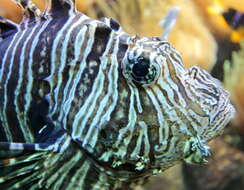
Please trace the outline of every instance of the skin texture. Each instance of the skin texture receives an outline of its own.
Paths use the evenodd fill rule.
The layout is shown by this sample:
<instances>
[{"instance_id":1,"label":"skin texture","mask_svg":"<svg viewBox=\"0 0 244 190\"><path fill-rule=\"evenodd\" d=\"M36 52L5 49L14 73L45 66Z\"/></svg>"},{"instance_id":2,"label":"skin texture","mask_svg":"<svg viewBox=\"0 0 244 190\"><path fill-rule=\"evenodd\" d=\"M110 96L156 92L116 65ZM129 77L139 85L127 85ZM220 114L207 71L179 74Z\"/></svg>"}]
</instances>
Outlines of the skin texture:
<instances>
[{"instance_id":1,"label":"skin texture","mask_svg":"<svg viewBox=\"0 0 244 190\"><path fill-rule=\"evenodd\" d=\"M3 19L2 36L0 44L2 58L0 74L0 103L1 133L0 151L1 161L0 184L7 189L80 189L85 190L106 189L127 189L143 182L149 177L166 169L183 159L193 163L203 163L209 154L209 148L206 142L219 135L234 113L234 109L230 103L228 93L223 89L218 81L210 76L207 72L197 67L185 69L179 54L168 42L156 37L139 37L126 34L115 20L106 18L101 21L94 20L76 11L72 1L53 0L50 10L42 14L31 1L16 1L26 8L25 17L20 26Z\"/></svg>"}]
</instances>

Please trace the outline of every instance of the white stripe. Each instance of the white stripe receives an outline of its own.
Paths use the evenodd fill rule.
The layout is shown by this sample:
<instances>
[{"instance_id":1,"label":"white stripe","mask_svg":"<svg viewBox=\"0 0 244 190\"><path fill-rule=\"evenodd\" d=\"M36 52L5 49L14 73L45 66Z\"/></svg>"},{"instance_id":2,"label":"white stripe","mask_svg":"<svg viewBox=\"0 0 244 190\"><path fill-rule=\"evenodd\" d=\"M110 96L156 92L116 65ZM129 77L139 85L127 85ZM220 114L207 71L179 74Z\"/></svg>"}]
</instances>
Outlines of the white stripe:
<instances>
[{"instance_id":1,"label":"white stripe","mask_svg":"<svg viewBox=\"0 0 244 190\"><path fill-rule=\"evenodd\" d=\"M23 80L24 61L25 59L26 48L27 44L31 41L29 41L33 35L36 31L34 30L39 27L38 23L35 27L33 27L32 31L26 40L21 51L19 67L19 74L18 83L15 92L14 91L15 97L14 102L16 110L17 116L20 126L23 135L27 143L28 142L33 142L33 137L31 132L28 127L27 123L26 122L25 123L26 119L23 119L23 115L21 112L18 102L19 94L20 94L20 90Z\"/></svg>"},{"instance_id":2,"label":"white stripe","mask_svg":"<svg viewBox=\"0 0 244 190\"><path fill-rule=\"evenodd\" d=\"M167 92L168 96L168 98L172 104L184 107L184 109L187 105L184 99L181 94L180 90L173 80L168 69L168 66L165 66L163 70L164 72L160 78L158 80L159 85ZM177 95L179 99L179 103L176 103L174 99L174 93L172 89L174 89L176 93L177 92L178 92ZM180 103L182 105L177 105Z\"/></svg>"},{"instance_id":3,"label":"white stripe","mask_svg":"<svg viewBox=\"0 0 244 190\"><path fill-rule=\"evenodd\" d=\"M138 112L141 113L143 112L143 110L141 102L139 93L137 88L135 88L135 89L136 103Z\"/></svg>"},{"instance_id":4,"label":"white stripe","mask_svg":"<svg viewBox=\"0 0 244 190\"><path fill-rule=\"evenodd\" d=\"M65 67L67 64L67 55L68 45L69 45L72 32L74 31L76 27L80 25L85 19L82 18L84 17L81 17L71 26L70 27L65 35L65 38L63 42L62 41L61 53L60 60L60 64L58 68L58 74L57 78L58 78L57 84L53 92L54 94L54 101L55 103L51 115L55 113L57 108L59 104L58 100L59 96L60 87L61 87L63 79L63 71Z\"/></svg>"},{"instance_id":5,"label":"white stripe","mask_svg":"<svg viewBox=\"0 0 244 190\"><path fill-rule=\"evenodd\" d=\"M90 94L86 100L84 105L83 105L79 111L75 116L75 118L74 122L72 126L72 137L75 139L80 139L83 131L86 125L89 118L95 109L96 107L97 101L103 91L105 75L104 76L103 70L105 70L107 65L107 60L106 56L108 52L110 49L110 47L113 42L113 38L114 37L110 36L110 39L106 48L107 48L101 58L101 62L99 67L99 71L93 85L92 90ZM82 117L81 125L79 126L80 121Z\"/></svg>"},{"instance_id":6,"label":"white stripe","mask_svg":"<svg viewBox=\"0 0 244 190\"><path fill-rule=\"evenodd\" d=\"M14 56L15 58L17 48L23 37L27 32L28 31L23 31L25 32L22 32L18 39L15 43L13 48L11 57L9 65L9 73L8 71L7 76L5 80L4 87L4 97L3 101L4 99L3 108L3 123L5 127L4 128L6 129L6 133L8 128L8 127L6 111L8 101L7 92L7 86L12 73L12 69L14 62ZM12 88L14 88L13 86ZM12 137L11 138L12 140Z\"/></svg>"},{"instance_id":7,"label":"white stripe","mask_svg":"<svg viewBox=\"0 0 244 190\"><path fill-rule=\"evenodd\" d=\"M110 120L110 116L115 107L117 103L118 97L118 63L117 56L119 41L119 35L116 39L115 37L116 42L113 48L115 50L112 52L111 59L109 57L106 62L111 62L110 69L108 75L108 91L106 95L104 97L99 104L99 106L96 112L96 114L89 127L87 134L84 139L83 145L84 147L87 143L93 150L95 147L100 130L103 125ZM112 101L112 102L106 111L105 109L108 104L108 102L111 97Z\"/></svg>"},{"instance_id":8,"label":"white stripe","mask_svg":"<svg viewBox=\"0 0 244 190\"><path fill-rule=\"evenodd\" d=\"M60 31L56 34L56 38L54 40L52 49L51 54L51 68L50 75L46 78L49 80L50 90L50 94L53 94L53 90L54 84L53 85L54 80L53 79L56 69L59 68L59 62L55 59L57 59L57 51L60 51L60 49L57 49L59 42L60 44L60 39L63 35L63 32L69 27L73 20L75 16L73 15L69 17L69 18L66 22L62 27ZM50 106L50 109L53 109L53 106Z\"/></svg>"},{"instance_id":9,"label":"white stripe","mask_svg":"<svg viewBox=\"0 0 244 190\"><path fill-rule=\"evenodd\" d=\"M145 148L144 149L144 154L143 159L144 162L148 162L149 160L150 144L148 136L148 127L145 122L141 121L139 122L138 122L140 129L138 130L139 132L139 136L137 138L135 149L133 151L130 156L132 159L137 160L140 156L140 152L142 147L142 143L143 143ZM143 168L138 168L139 170Z\"/></svg>"},{"instance_id":10,"label":"white stripe","mask_svg":"<svg viewBox=\"0 0 244 190\"><path fill-rule=\"evenodd\" d=\"M190 131L198 131L197 127L198 125L193 119L187 110L186 107L182 107L182 106L177 104L173 99L173 94L174 94L171 87L160 78L158 81L159 83L163 88L166 92L169 100L173 105L173 107L170 107L170 106L165 99L164 96L159 88L155 86L153 89L155 93L160 101L161 104L166 106L168 106L164 108L165 114L166 112L169 116L171 121L179 124L179 126L188 125L188 128L193 130ZM179 119L175 110L178 110L185 116L186 120ZM190 124L192 126L189 126L189 122Z\"/></svg>"},{"instance_id":11,"label":"white stripe","mask_svg":"<svg viewBox=\"0 0 244 190\"><path fill-rule=\"evenodd\" d=\"M28 59L28 70L26 76L28 76L26 87L26 92L24 97L26 104L25 102L24 109L24 124L28 125L27 124L28 113L32 99L32 97L31 92L34 79L33 78L33 74L32 69L33 63L34 51L38 43L40 35L46 28L49 23L50 22L46 22L44 25L36 35L36 36L33 40L30 50L30 53ZM33 137L31 140L32 143L33 139ZM51 20L50 21L51 23Z\"/></svg>"},{"instance_id":12,"label":"white stripe","mask_svg":"<svg viewBox=\"0 0 244 190\"><path fill-rule=\"evenodd\" d=\"M131 140L133 134L137 119L137 116L134 105L135 103L135 92L134 87L132 87L129 83L130 94L130 101L128 117L128 123L126 126L126 127L120 129L118 133L119 134L117 140L114 144L115 145L113 146L118 148L118 152L115 153L111 150L105 152L98 158L100 161L104 161L107 162L112 155L115 154L116 154L117 157L122 158L126 155L128 146ZM115 166L121 164L120 160L113 163ZM127 131L130 131L130 135L126 136L126 138L125 139L125 134L129 132Z\"/></svg>"},{"instance_id":13,"label":"white stripe","mask_svg":"<svg viewBox=\"0 0 244 190\"><path fill-rule=\"evenodd\" d=\"M12 150L24 150L24 148L23 143L10 143L10 145L9 149Z\"/></svg>"},{"instance_id":14,"label":"white stripe","mask_svg":"<svg viewBox=\"0 0 244 190\"><path fill-rule=\"evenodd\" d=\"M163 107L164 113L167 113L168 119L172 122L178 123L179 126L184 126L188 124L189 121L192 125L194 125L193 121L190 120L188 112L184 109L180 108L179 106L173 105L173 107L170 106L167 102L167 101L164 96L160 89L156 86L154 87L153 88L154 93L157 97L157 98L160 102L160 103ZM188 119L187 121L183 120L181 119L183 118L178 118L178 116L175 110L179 109L181 113L182 114ZM168 94L168 93L173 91L169 90L167 91L167 96L169 99L170 94ZM171 103L173 104L172 101ZM191 127L190 125L189 127Z\"/></svg>"},{"instance_id":15,"label":"white stripe","mask_svg":"<svg viewBox=\"0 0 244 190\"><path fill-rule=\"evenodd\" d=\"M64 89L64 96L62 104L63 104L64 109L63 109L64 111L67 110L66 106L68 106L71 102L73 99L71 94L75 93L73 92L75 88L73 87L77 85L77 84L79 80L77 80L77 75L80 76L84 69L86 65L84 61L84 64L80 64L81 68L79 68L79 72L77 74L75 80L72 75L72 77L69 77L69 79L67 83L65 88ZM75 67L80 57L82 45L85 39L86 35L86 33L88 30L87 26L84 26L77 35L74 45L75 49L74 53L75 57L75 59L68 65ZM68 91L68 90L70 87L71 82L73 82L72 88L72 90ZM74 83L73 80L75 81ZM83 56L82 54L81 56ZM75 83L76 85L74 85Z\"/></svg>"},{"instance_id":16,"label":"white stripe","mask_svg":"<svg viewBox=\"0 0 244 190\"><path fill-rule=\"evenodd\" d=\"M130 104L129 109L128 122L127 126L119 130L119 135L117 140L115 143L115 147L118 147L119 149L119 151L115 154L120 157L124 157L126 155L128 146L131 141L131 139L135 133L134 132L136 124L137 119L137 115L135 109L135 92L134 87L133 87L129 84L128 83L130 90L131 93L130 98ZM125 137L125 134L129 132L127 131L130 131L130 133L129 135Z\"/></svg>"},{"instance_id":17,"label":"white stripe","mask_svg":"<svg viewBox=\"0 0 244 190\"><path fill-rule=\"evenodd\" d=\"M168 138L168 132L167 134L168 129L168 125L163 115L162 110L163 110L160 106L156 98L152 92L151 90L147 89L146 92L151 100L152 103L156 111L159 124L159 138L158 142L159 144L155 146L155 150L156 148L157 152L161 152L164 151L167 146ZM162 100L164 99L159 99Z\"/></svg>"},{"instance_id":18,"label":"white stripe","mask_svg":"<svg viewBox=\"0 0 244 190\"><path fill-rule=\"evenodd\" d=\"M55 185L51 187L54 189L59 189L58 187L61 185L65 177L67 177L67 174L77 162L78 161L79 161L82 156L81 151L77 151L75 155L72 155L72 158L70 160L66 160L66 162L62 165L61 166L56 172L47 179L46 183L46 187L49 187L54 184ZM53 166L48 166L51 167Z\"/></svg>"},{"instance_id":19,"label":"white stripe","mask_svg":"<svg viewBox=\"0 0 244 190\"><path fill-rule=\"evenodd\" d=\"M93 39L95 32L94 27L91 27L89 30L86 25L84 27L81 31L77 36L77 39L81 38L82 36L82 40L80 39L79 41L77 40L75 44L75 59L79 59L81 55L82 57L82 59L79 64L80 64L80 66L79 70L74 79L71 77L70 77L64 90L63 107L62 105L63 108L59 118L59 121L63 116L63 124L64 128L66 128L67 118L67 116L70 111L71 105L73 100L75 96L75 92L77 88L78 83L80 82L81 78L83 72L86 67L86 59L91 50L92 46L92 45L94 42L94 37ZM89 33L87 45L83 54L80 55L80 48L81 48L86 36L85 32ZM70 86L71 82L73 82L72 87L69 94L68 95L68 90ZM74 63L76 62L72 63L70 64L76 64Z\"/></svg>"},{"instance_id":20,"label":"white stripe","mask_svg":"<svg viewBox=\"0 0 244 190\"><path fill-rule=\"evenodd\" d=\"M98 75L95 81L93 86L92 91L89 96L86 100L84 105L81 108L77 114L76 114L74 122L72 126L72 137L75 139L80 139L83 131L86 126L87 122L89 118L92 114L96 107L96 104L99 97L103 90L104 85L104 81L105 77L103 72L102 71L101 67L107 62L103 61L100 66ZM81 121L81 125L79 125L80 121Z\"/></svg>"},{"instance_id":21,"label":"white stripe","mask_svg":"<svg viewBox=\"0 0 244 190\"><path fill-rule=\"evenodd\" d=\"M87 159L86 162L85 160L83 164L82 162L82 167L76 171L76 174L72 177L70 182L67 188L65 189L70 190L75 188L76 189L83 189L84 181L85 183L85 178L87 177L87 173L90 167L90 164Z\"/></svg>"},{"instance_id":22,"label":"white stripe","mask_svg":"<svg viewBox=\"0 0 244 190\"><path fill-rule=\"evenodd\" d=\"M2 66L0 70L0 80L1 84L3 82L2 80L4 72L6 66L5 65L7 62L7 57L12 47L14 42L15 42L15 40L18 36L19 33L16 33L13 37L13 38L8 47L1 62ZM8 124L6 120L6 114L2 112L4 111L0 109L0 118L3 124L3 128L4 130L8 141L11 142L12 140L12 136L10 131L9 128ZM0 86L1 89L3 87L1 86ZM11 54L12 56L15 54Z\"/></svg>"}]
</instances>

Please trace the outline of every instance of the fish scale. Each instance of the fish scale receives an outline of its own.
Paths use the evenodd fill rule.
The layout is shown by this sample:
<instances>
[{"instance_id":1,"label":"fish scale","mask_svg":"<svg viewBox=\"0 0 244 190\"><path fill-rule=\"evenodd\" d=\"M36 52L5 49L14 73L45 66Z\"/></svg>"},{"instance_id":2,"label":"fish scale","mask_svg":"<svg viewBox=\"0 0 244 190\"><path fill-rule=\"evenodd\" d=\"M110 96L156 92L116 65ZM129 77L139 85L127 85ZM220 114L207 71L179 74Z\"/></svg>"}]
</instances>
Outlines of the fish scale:
<instances>
[{"instance_id":1,"label":"fish scale","mask_svg":"<svg viewBox=\"0 0 244 190\"><path fill-rule=\"evenodd\" d=\"M48 7L43 14L30 0L14 0L17 4L21 6L24 12L24 17L20 24L16 24L4 18L0 17L0 164L0 188L9 189L38 189L61 190L65 189L80 190L112 190L131 189L138 184L142 184L147 178L160 172L172 166L180 160L185 160L192 163L204 163L209 155L209 148L207 142L222 133L223 129L234 115L235 111L229 100L229 96L217 80L199 67L184 68L180 55L167 40L160 37L142 37L127 34L115 19L105 18L96 21L77 11L75 7L75 2L71 0L50 0ZM165 28L172 28L172 22L167 20L169 26Z\"/></svg>"}]
</instances>

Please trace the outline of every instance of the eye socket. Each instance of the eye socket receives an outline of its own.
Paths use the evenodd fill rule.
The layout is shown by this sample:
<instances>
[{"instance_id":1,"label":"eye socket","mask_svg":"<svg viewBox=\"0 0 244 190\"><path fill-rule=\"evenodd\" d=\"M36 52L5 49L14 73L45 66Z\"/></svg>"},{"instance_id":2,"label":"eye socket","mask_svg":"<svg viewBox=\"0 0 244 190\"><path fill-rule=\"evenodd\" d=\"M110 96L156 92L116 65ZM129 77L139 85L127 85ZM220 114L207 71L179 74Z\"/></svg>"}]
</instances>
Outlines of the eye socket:
<instances>
[{"instance_id":1,"label":"eye socket","mask_svg":"<svg viewBox=\"0 0 244 190\"><path fill-rule=\"evenodd\" d=\"M124 66L123 75L124 73L125 78L126 78L131 82L145 86L147 86L151 84L156 81L156 80L160 74L160 66L156 63L154 62L153 64L147 57L141 56L139 57L131 60L127 60Z\"/></svg>"}]
</instances>

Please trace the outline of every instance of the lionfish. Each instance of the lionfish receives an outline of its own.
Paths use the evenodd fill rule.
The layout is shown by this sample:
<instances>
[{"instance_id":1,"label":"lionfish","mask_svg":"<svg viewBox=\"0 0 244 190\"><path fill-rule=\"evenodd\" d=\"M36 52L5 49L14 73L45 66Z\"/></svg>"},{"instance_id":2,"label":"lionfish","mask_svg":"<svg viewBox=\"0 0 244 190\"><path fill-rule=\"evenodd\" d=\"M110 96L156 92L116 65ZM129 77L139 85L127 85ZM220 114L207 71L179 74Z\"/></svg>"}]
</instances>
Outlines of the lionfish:
<instances>
[{"instance_id":1,"label":"lionfish","mask_svg":"<svg viewBox=\"0 0 244 190\"><path fill-rule=\"evenodd\" d=\"M157 37L140 37L128 34L124 32L117 21L107 18L100 20L94 20L77 11L72 0L52 0L45 12L41 12L30 0L15 0L24 10L24 18L19 25L1 17L1 33L0 52L1 56L0 73L0 189L25 189L32 190L37 189L60 190L65 189L72 190L112 190L131 189L136 185L141 184L149 177L158 173L183 160L193 163L203 163L209 155L209 148L206 143L210 140L222 133L223 129L234 115L234 109L229 100L229 95L222 87L218 81L205 71L196 66L188 69L184 68L180 54L167 41Z\"/></svg>"}]
</instances>

